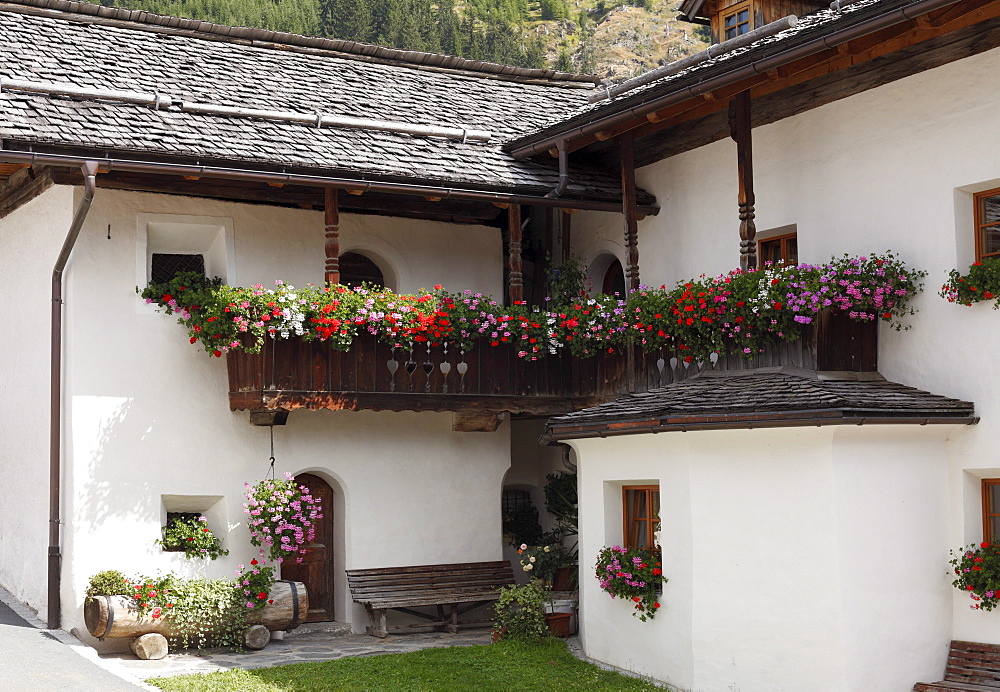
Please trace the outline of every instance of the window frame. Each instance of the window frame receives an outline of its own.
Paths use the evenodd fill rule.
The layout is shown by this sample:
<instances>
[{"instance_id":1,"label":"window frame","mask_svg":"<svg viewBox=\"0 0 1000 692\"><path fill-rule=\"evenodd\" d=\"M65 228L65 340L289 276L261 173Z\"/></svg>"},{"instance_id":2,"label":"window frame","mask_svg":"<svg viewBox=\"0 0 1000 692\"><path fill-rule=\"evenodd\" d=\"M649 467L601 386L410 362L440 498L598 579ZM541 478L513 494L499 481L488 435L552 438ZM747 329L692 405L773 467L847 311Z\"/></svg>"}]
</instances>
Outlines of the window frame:
<instances>
[{"instance_id":1,"label":"window frame","mask_svg":"<svg viewBox=\"0 0 1000 692\"><path fill-rule=\"evenodd\" d=\"M974 216L975 248L976 262L981 262L985 259L1000 258L1000 251L985 254L984 229L988 227L995 227L1000 228L1000 221L985 223L983 217L982 200L989 197L1000 197L1000 188L992 189L973 194Z\"/></svg>"},{"instance_id":2,"label":"window frame","mask_svg":"<svg viewBox=\"0 0 1000 692\"><path fill-rule=\"evenodd\" d=\"M795 261L788 259L788 241L794 239L797 246L797 231L785 234L769 237L758 240L757 247L758 269L765 269L765 262L764 249L766 245L778 242L782 259L777 263L771 266L781 267L793 265L797 263L797 250Z\"/></svg>"},{"instance_id":3,"label":"window frame","mask_svg":"<svg viewBox=\"0 0 1000 692\"><path fill-rule=\"evenodd\" d=\"M753 12L750 0L745 0L731 6L720 12L719 16L720 40L725 41L748 33L754 29L753 22ZM727 19L734 16L736 20L732 27L727 27L726 23ZM745 11L747 14L747 18L744 22L739 21L739 14ZM745 24L747 28L745 32L740 32L739 27ZM736 32L732 36L728 36L729 28Z\"/></svg>"},{"instance_id":4,"label":"window frame","mask_svg":"<svg viewBox=\"0 0 1000 692\"><path fill-rule=\"evenodd\" d=\"M622 486L622 508L623 532L622 545L626 548L643 548L655 550L656 546L654 535L656 526L660 523L659 511L653 512L652 492L656 492L657 500L654 506L659 507L659 499L660 485L628 485ZM651 515L646 519L637 520L632 518L628 498L629 491L644 491L646 495L646 502L647 512ZM647 546L632 545L630 525L636 521L646 521L646 532Z\"/></svg>"},{"instance_id":5,"label":"window frame","mask_svg":"<svg viewBox=\"0 0 1000 692\"><path fill-rule=\"evenodd\" d=\"M1000 517L1000 507L993 507L990 498L990 491L993 486L1000 486L1000 478L983 478L981 482L982 510L983 534L983 540L992 543L999 536L994 536L991 527L990 519L993 517Z\"/></svg>"}]
</instances>

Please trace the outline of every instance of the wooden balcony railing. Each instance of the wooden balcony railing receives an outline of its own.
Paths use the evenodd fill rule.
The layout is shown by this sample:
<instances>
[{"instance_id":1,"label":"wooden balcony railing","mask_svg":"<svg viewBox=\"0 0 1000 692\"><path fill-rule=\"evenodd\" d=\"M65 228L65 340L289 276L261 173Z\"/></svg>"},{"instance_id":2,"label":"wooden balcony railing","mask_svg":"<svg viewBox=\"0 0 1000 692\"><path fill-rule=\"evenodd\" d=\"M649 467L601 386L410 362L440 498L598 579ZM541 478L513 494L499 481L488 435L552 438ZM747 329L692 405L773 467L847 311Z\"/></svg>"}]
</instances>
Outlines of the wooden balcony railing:
<instances>
[{"instance_id":1,"label":"wooden balcony railing","mask_svg":"<svg viewBox=\"0 0 1000 692\"><path fill-rule=\"evenodd\" d=\"M531 361L517 357L517 347L505 343L495 347L479 345L464 355L452 348L418 346L413 353L378 342L368 333L359 334L349 351L340 352L319 341L266 339L260 354L233 351L227 354L231 410L274 410L314 409L513 412L522 414L553 415L608 401L628 392L639 392L681 381L705 370L739 370L790 365L814 370L876 370L877 326L828 315L808 327L800 340L779 343L750 359L735 354L723 355L715 362L687 362L669 353L643 353L638 347L579 359L564 353Z\"/></svg>"}]
</instances>

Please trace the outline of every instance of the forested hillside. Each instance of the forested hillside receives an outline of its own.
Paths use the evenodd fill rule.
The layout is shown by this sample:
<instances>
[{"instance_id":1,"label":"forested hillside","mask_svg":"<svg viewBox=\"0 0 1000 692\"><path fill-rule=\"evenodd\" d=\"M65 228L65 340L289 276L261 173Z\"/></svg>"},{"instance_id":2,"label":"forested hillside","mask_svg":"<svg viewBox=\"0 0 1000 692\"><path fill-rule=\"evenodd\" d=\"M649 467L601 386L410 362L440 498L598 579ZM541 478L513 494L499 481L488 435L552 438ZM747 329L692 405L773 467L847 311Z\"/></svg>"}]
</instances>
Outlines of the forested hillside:
<instances>
[{"instance_id":1,"label":"forested hillside","mask_svg":"<svg viewBox=\"0 0 1000 692\"><path fill-rule=\"evenodd\" d=\"M692 25L674 21L679 0L630 0L613 3L605 0L101 0L107 4L222 23L369 42L401 49L440 52L476 59L532 67L552 67L566 71L593 73L612 80L627 77L705 47L704 33Z\"/></svg>"}]
</instances>

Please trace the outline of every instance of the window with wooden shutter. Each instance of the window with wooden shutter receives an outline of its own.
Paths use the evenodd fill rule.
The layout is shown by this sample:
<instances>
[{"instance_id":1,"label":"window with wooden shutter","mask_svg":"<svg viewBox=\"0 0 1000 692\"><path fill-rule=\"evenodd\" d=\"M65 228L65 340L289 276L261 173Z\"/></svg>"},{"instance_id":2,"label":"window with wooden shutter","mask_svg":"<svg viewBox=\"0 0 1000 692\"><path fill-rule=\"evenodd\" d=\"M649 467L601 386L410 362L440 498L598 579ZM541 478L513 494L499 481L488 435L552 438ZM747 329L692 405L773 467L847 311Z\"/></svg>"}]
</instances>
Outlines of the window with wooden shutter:
<instances>
[{"instance_id":1,"label":"window with wooden shutter","mask_svg":"<svg viewBox=\"0 0 1000 692\"><path fill-rule=\"evenodd\" d=\"M983 528L983 536L985 541L992 542L1000 539L1000 479L982 479Z\"/></svg>"}]
</instances>

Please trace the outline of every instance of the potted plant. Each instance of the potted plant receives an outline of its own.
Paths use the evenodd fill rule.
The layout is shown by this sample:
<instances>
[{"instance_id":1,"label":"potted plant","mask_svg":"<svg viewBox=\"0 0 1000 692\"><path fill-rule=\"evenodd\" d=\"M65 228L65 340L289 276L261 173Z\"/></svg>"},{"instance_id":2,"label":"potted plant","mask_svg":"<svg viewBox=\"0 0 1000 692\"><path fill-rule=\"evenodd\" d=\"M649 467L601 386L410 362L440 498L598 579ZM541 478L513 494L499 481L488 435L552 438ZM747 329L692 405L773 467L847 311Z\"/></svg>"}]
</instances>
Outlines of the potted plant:
<instances>
[{"instance_id":1,"label":"potted plant","mask_svg":"<svg viewBox=\"0 0 1000 692\"><path fill-rule=\"evenodd\" d=\"M304 546L312 541L315 535L315 521L323 517L320 499L311 495L307 487L296 482L291 473L286 473L284 480L272 479L260 481L252 485L247 482L245 512L248 516L251 543L260 549L260 556L281 563L287 558L293 558L300 563L305 550Z\"/></svg>"},{"instance_id":2,"label":"potted plant","mask_svg":"<svg viewBox=\"0 0 1000 692\"><path fill-rule=\"evenodd\" d=\"M566 584L557 589L554 585L554 581L561 571L573 570L571 565L575 565L575 558L565 546L560 543L554 543L543 546L530 546L523 544L519 547L520 563L522 569L531 578L541 585L551 587L555 590L570 590Z\"/></svg>"},{"instance_id":3,"label":"potted plant","mask_svg":"<svg viewBox=\"0 0 1000 692\"><path fill-rule=\"evenodd\" d=\"M952 583L957 588L969 594L974 603L969 608L979 610L992 611L1000 602L1000 543L984 541L977 546L973 543L958 554L953 551L950 563L956 576Z\"/></svg>"},{"instance_id":4,"label":"potted plant","mask_svg":"<svg viewBox=\"0 0 1000 692\"><path fill-rule=\"evenodd\" d=\"M155 542L163 546L164 550L171 551L184 552L187 559L208 557L213 560L229 554L228 550L222 548L220 541L208 527L206 516L198 516L194 518L172 517L163 528L163 537Z\"/></svg>"},{"instance_id":5,"label":"potted plant","mask_svg":"<svg viewBox=\"0 0 1000 692\"><path fill-rule=\"evenodd\" d=\"M600 552L595 567L595 576L599 580L601 588L613 598L621 598L635 603L633 615L643 621L653 618L661 605L658 599L658 593L663 583L668 581L663 575L659 550L644 548L623 548L619 546L604 547Z\"/></svg>"}]
</instances>

